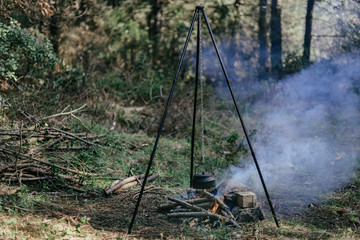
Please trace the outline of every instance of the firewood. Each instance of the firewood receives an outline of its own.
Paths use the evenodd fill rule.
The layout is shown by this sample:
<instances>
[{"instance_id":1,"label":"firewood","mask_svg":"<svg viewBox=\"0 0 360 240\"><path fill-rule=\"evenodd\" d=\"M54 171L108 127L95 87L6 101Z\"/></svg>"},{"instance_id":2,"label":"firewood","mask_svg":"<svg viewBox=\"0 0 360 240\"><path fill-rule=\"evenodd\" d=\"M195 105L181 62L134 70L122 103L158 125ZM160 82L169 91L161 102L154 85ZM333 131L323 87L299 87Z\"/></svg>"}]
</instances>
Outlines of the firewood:
<instances>
[{"instance_id":1,"label":"firewood","mask_svg":"<svg viewBox=\"0 0 360 240\"><path fill-rule=\"evenodd\" d=\"M175 201L174 203L170 203L162 205L159 206L157 210L160 212L166 212L180 205L180 204L177 203ZM200 204L204 203L208 203L213 201L207 198L197 198L195 199L183 200L186 202L192 204L194 204L201 207Z\"/></svg>"},{"instance_id":2,"label":"firewood","mask_svg":"<svg viewBox=\"0 0 360 240\"><path fill-rule=\"evenodd\" d=\"M144 178L144 174L140 174L142 175L137 175L126 178L125 179L121 181L109 188L110 189L105 190L105 192L107 195L113 192L118 189L127 184L135 181L136 184L134 186L137 184L136 181L138 179Z\"/></svg>"},{"instance_id":3,"label":"firewood","mask_svg":"<svg viewBox=\"0 0 360 240\"><path fill-rule=\"evenodd\" d=\"M170 197L168 197L169 200L177 203L186 208L188 208L195 211L201 211L199 212L205 211L207 211L202 208L197 206L186 202L181 200Z\"/></svg>"},{"instance_id":4,"label":"firewood","mask_svg":"<svg viewBox=\"0 0 360 240\"><path fill-rule=\"evenodd\" d=\"M121 191L125 189L127 189L138 185L138 182L136 181L134 181L123 185L119 188L115 190L114 191L113 193L117 194Z\"/></svg>"},{"instance_id":5,"label":"firewood","mask_svg":"<svg viewBox=\"0 0 360 240\"><path fill-rule=\"evenodd\" d=\"M112 187L113 190L109 189L104 191L106 192L105 193L109 194L112 192L116 194L125 189L135 186L139 184L141 185L142 184L144 180L143 179L139 180L141 176L142 179L145 176L142 174L140 175L136 175L140 177L136 178L133 178L137 176L135 176L124 179L124 180ZM147 178L147 181L151 181L154 180L159 177L159 174L155 174ZM129 182L128 178L132 178L134 180L130 182ZM125 181L125 185L124 183ZM107 193L108 192L110 193Z\"/></svg>"},{"instance_id":6,"label":"firewood","mask_svg":"<svg viewBox=\"0 0 360 240\"><path fill-rule=\"evenodd\" d=\"M202 208L206 210L210 209L214 207L214 202L212 201L208 202L206 202L198 204L196 204L197 206Z\"/></svg>"},{"instance_id":7,"label":"firewood","mask_svg":"<svg viewBox=\"0 0 360 240\"><path fill-rule=\"evenodd\" d=\"M33 181L42 180L49 179L49 177L32 177L34 178L22 177L22 178L13 177L9 179L5 179L8 181L9 180L13 182L17 182L20 181L21 178L21 182L22 181Z\"/></svg>"},{"instance_id":8,"label":"firewood","mask_svg":"<svg viewBox=\"0 0 360 240\"><path fill-rule=\"evenodd\" d=\"M210 193L205 190L196 190L199 192L206 196L206 197L216 200L219 205L220 208L224 210L225 210L225 212L229 215L231 219L235 220L235 218L229 209L229 208L219 197L215 196L214 195Z\"/></svg>"},{"instance_id":9,"label":"firewood","mask_svg":"<svg viewBox=\"0 0 360 240\"><path fill-rule=\"evenodd\" d=\"M231 219L220 215L204 211L206 212L189 212L171 213L170 213L166 215L170 218L188 218L192 217L203 218L209 218L215 220L221 221L226 223L228 222L237 227L239 227L239 224L233 220Z\"/></svg>"}]
</instances>

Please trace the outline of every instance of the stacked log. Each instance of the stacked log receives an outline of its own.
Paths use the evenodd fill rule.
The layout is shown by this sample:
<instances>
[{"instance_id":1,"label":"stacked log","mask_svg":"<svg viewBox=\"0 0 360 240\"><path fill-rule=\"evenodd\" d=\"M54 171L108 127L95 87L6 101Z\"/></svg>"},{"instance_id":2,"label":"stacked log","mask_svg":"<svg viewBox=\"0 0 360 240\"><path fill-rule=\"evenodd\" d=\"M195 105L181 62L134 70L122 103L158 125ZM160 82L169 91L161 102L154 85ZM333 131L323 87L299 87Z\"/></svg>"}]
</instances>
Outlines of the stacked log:
<instances>
[{"instance_id":1,"label":"stacked log","mask_svg":"<svg viewBox=\"0 0 360 240\"><path fill-rule=\"evenodd\" d=\"M238 227L239 225L234 217L229 210L229 207L218 197L205 190L197 190L197 198L193 199L182 200L170 197L168 197L169 203L158 207L159 212L167 213L167 217L172 218L192 218L209 219ZM219 207L214 209L214 206L218 206Z\"/></svg>"}]
</instances>

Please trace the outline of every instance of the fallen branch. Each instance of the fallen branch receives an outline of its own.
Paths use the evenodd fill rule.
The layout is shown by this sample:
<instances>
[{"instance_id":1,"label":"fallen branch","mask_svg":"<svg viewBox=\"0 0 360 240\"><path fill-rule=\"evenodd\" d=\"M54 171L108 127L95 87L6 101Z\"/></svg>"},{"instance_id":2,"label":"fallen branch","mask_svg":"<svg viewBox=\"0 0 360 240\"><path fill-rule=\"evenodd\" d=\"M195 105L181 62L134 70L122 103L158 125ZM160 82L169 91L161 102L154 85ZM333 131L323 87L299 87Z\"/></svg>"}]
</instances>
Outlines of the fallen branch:
<instances>
[{"instance_id":1,"label":"fallen branch","mask_svg":"<svg viewBox=\"0 0 360 240\"><path fill-rule=\"evenodd\" d=\"M127 183L114 191L115 195L116 194L123 190L128 188L133 187L139 184L139 185L143 185L142 184L144 180L143 179L141 180L136 179L136 180L132 181L134 182ZM149 182L153 180L154 180L159 177L159 174L155 174L147 178L147 182L148 180Z\"/></svg>"},{"instance_id":2,"label":"fallen branch","mask_svg":"<svg viewBox=\"0 0 360 240\"><path fill-rule=\"evenodd\" d=\"M186 202L181 200L170 197L168 197L168 200L175 202L184 207L195 211L201 212L205 212L206 210L202 208L192 204Z\"/></svg>"},{"instance_id":3,"label":"fallen branch","mask_svg":"<svg viewBox=\"0 0 360 240\"><path fill-rule=\"evenodd\" d=\"M163 205L160 205L157 210L160 212L166 212L180 205L181 204L174 202L176 203L171 203ZM192 204L194 204L200 206L200 204L205 203L209 203L213 201L207 198L197 198L195 199L185 200L185 202Z\"/></svg>"},{"instance_id":4,"label":"fallen branch","mask_svg":"<svg viewBox=\"0 0 360 240\"><path fill-rule=\"evenodd\" d=\"M40 120L44 120L60 116L70 115L74 113L78 112L83 109L83 108L87 106L87 104L85 104L79 108L76 109L68 112L63 112L56 114L51 115L40 119ZM63 110L64 111L66 108Z\"/></svg>"},{"instance_id":5,"label":"fallen branch","mask_svg":"<svg viewBox=\"0 0 360 240\"><path fill-rule=\"evenodd\" d=\"M108 195L118 189L129 183L136 181L138 179L144 178L145 175L143 174L139 175L137 175L130 177L126 178L123 180L119 182L114 185L112 184L109 189L105 189L105 193ZM133 186L137 185L137 181L136 184Z\"/></svg>"},{"instance_id":6,"label":"fallen branch","mask_svg":"<svg viewBox=\"0 0 360 240\"><path fill-rule=\"evenodd\" d=\"M88 141L73 134L59 129L52 127L54 128L47 128L47 129L56 131L72 137L76 139L89 145L94 145L93 143Z\"/></svg>"},{"instance_id":7,"label":"fallen branch","mask_svg":"<svg viewBox=\"0 0 360 240\"><path fill-rule=\"evenodd\" d=\"M239 227L239 224L233 220L229 218L213 213L209 212L182 212L178 213L170 213L166 215L170 218L187 218L191 217L204 218L209 218L214 220L218 220L223 222L226 223L228 222L237 227Z\"/></svg>"},{"instance_id":8,"label":"fallen branch","mask_svg":"<svg viewBox=\"0 0 360 240\"><path fill-rule=\"evenodd\" d=\"M22 181L35 181L49 179L49 177L31 177L33 178L23 177L19 178L17 177L13 177L9 179L4 179L7 181L9 180L13 182L16 182L21 180Z\"/></svg>"}]
</instances>

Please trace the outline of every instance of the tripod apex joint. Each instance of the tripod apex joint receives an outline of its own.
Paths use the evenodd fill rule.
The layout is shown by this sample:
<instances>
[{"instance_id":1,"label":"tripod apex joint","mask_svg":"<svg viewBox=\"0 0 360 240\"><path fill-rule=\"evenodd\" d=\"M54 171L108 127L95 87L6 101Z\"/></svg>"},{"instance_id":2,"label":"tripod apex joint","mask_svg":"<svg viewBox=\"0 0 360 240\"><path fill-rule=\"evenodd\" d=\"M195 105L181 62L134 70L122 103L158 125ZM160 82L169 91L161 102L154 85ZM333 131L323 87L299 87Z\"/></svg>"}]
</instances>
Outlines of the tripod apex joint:
<instances>
[{"instance_id":1,"label":"tripod apex joint","mask_svg":"<svg viewBox=\"0 0 360 240\"><path fill-rule=\"evenodd\" d=\"M196 9L199 10L203 10L204 8L204 6L196 6Z\"/></svg>"}]
</instances>

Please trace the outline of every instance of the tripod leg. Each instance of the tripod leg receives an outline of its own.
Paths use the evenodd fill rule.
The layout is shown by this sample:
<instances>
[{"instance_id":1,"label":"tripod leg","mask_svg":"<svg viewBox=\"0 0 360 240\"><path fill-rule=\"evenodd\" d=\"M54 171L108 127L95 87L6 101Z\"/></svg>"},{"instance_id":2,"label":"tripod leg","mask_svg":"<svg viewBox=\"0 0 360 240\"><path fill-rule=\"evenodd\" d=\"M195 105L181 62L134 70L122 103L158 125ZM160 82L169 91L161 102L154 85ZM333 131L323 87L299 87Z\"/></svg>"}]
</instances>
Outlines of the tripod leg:
<instances>
[{"instance_id":1,"label":"tripod leg","mask_svg":"<svg viewBox=\"0 0 360 240\"><path fill-rule=\"evenodd\" d=\"M192 21L182 52L177 71L175 77L173 81L172 86L166 105L162 118L157 135L153 149L151 155L146 172L142 186L140 192L135 208L133 214L128 230L129 235L130 234L136 217L141 200L149 174L151 167L156 151L156 150L158 143L163 127L167 114L168 110L178 77L184 58L188 44L193 28L196 17L198 13L198 11L196 8Z\"/></svg>"},{"instance_id":2,"label":"tripod leg","mask_svg":"<svg viewBox=\"0 0 360 240\"><path fill-rule=\"evenodd\" d=\"M190 188L192 188L193 184L193 172L194 158L194 154L195 134L196 118L197 98L198 87L199 77L199 73L200 59L199 54L200 56L200 31L201 25L200 12L198 15L197 40L197 48L196 63L196 67L195 86L194 100L193 119L192 133L191 144L191 157L190 176Z\"/></svg>"},{"instance_id":3,"label":"tripod leg","mask_svg":"<svg viewBox=\"0 0 360 240\"><path fill-rule=\"evenodd\" d=\"M237 114L241 123L246 139L250 149L251 154L254 160L262 185L268 201L273 217L277 227L280 227L271 201L269 193L268 193L266 185L262 175L262 173L259 165L249 137L244 122L242 118L238 107L232 90L226 70L223 61L221 57L213 34L206 15L204 9L202 9L202 12L204 16L208 30L212 40L215 49L226 80L232 99L236 109Z\"/></svg>"}]
</instances>

